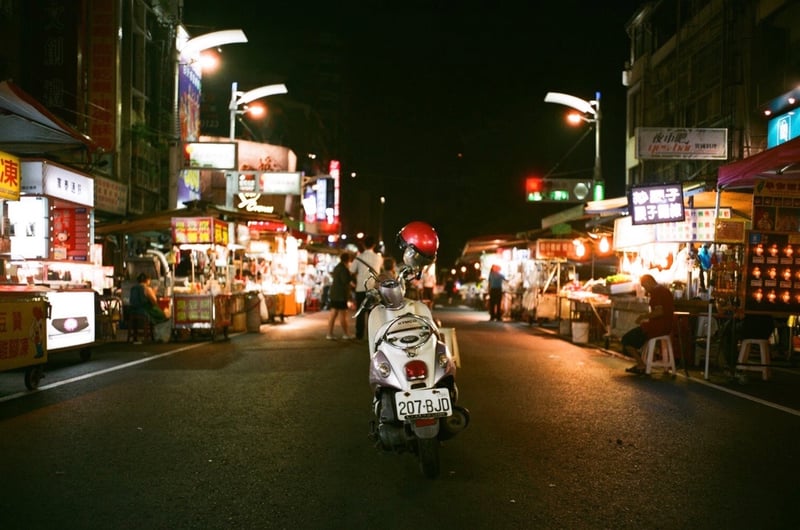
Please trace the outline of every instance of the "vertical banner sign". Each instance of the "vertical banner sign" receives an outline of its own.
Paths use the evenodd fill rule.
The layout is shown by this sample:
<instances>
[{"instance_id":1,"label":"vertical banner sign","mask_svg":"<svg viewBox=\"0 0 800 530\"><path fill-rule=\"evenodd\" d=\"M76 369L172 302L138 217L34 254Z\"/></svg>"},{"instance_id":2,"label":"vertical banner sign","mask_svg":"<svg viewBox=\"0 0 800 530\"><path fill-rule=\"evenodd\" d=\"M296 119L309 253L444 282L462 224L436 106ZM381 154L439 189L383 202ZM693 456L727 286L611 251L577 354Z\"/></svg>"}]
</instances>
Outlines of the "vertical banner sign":
<instances>
[{"instance_id":1,"label":"vertical banner sign","mask_svg":"<svg viewBox=\"0 0 800 530\"><path fill-rule=\"evenodd\" d=\"M20 196L20 185L21 179L19 159L12 155L0 151L0 199L4 199L13 201L17 201Z\"/></svg>"},{"instance_id":2,"label":"vertical banner sign","mask_svg":"<svg viewBox=\"0 0 800 530\"><path fill-rule=\"evenodd\" d=\"M118 49L117 44L117 2L92 2L91 9L87 10L89 28L88 33L88 72L89 98L92 104L87 107L89 135L96 144L107 152L114 152L116 145L116 78L116 70Z\"/></svg>"}]
</instances>

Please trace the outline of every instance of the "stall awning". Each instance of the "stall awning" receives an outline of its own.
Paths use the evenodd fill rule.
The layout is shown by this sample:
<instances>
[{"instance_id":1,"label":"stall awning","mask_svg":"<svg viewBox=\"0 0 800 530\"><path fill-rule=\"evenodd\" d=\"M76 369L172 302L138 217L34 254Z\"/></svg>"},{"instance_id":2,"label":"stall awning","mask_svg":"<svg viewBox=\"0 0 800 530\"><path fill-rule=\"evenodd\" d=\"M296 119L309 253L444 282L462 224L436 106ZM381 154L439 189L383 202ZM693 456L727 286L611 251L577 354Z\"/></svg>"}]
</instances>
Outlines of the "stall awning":
<instances>
[{"instance_id":1,"label":"stall awning","mask_svg":"<svg viewBox=\"0 0 800 530\"><path fill-rule=\"evenodd\" d=\"M500 235L492 235L477 237L467 241L457 262L466 263L477 261L480 259L481 255L487 252L495 252L499 249L514 248L527 248L529 241L510 234L502 234Z\"/></svg>"},{"instance_id":2,"label":"stall awning","mask_svg":"<svg viewBox=\"0 0 800 530\"><path fill-rule=\"evenodd\" d=\"M89 137L82 134L50 112L40 103L12 82L4 81L0 83L0 149L21 155L39 154L56 150L72 149L76 148L94 150L96 146Z\"/></svg>"},{"instance_id":3,"label":"stall awning","mask_svg":"<svg viewBox=\"0 0 800 530\"><path fill-rule=\"evenodd\" d=\"M720 166L718 170L717 186L724 189L743 188L753 188L756 179L763 178L778 179L782 178L793 179L800 178L800 138L796 138L785 143L757 154L732 163Z\"/></svg>"},{"instance_id":4,"label":"stall awning","mask_svg":"<svg viewBox=\"0 0 800 530\"><path fill-rule=\"evenodd\" d=\"M245 223L249 221L280 221L281 217L277 215L249 213L232 210L219 206L197 202L199 204L191 204L186 208L177 209L165 211L115 222L99 223L95 225L95 234L99 235L114 234L133 234L147 232L167 231L171 229L171 221L173 217L212 217L226 221Z\"/></svg>"}]
</instances>

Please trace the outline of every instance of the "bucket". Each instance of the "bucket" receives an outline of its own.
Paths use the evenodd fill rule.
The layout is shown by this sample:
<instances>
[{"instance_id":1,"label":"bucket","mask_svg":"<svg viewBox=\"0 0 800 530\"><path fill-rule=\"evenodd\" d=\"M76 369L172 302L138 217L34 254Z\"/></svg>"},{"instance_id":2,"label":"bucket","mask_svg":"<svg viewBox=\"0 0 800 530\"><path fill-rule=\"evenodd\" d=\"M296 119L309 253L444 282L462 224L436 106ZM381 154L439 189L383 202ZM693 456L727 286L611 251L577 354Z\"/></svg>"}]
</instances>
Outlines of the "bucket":
<instances>
[{"instance_id":1,"label":"bucket","mask_svg":"<svg viewBox=\"0 0 800 530\"><path fill-rule=\"evenodd\" d=\"M578 344L584 344L588 342L589 336L589 323L583 322L572 322L572 342Z\"/></svg>"}]
</instances>

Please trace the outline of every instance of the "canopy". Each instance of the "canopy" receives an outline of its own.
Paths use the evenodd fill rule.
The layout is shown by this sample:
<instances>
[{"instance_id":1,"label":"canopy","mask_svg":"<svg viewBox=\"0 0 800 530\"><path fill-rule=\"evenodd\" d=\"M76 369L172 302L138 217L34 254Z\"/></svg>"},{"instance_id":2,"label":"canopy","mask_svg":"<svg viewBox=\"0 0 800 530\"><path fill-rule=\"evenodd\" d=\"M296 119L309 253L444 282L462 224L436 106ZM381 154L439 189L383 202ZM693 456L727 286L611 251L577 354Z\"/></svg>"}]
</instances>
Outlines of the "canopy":
<instances>
[{"instance_id":1,"label":"canopy","mask_svg":"<svg viewBox=\"0 0 800 530\"><path fill-rule=\"evenodd\" d=\"M82 134L51 113L31 96L10 81L2 81L0 85L0 149L20 155L38 154L52 151L76 148L94 150L96 146L89 137Z\"/></svg>"},{"instance_id":2,"label":"canopy","mask_svg":"<svg viewBox=\"0 0 800 530\"><path fill-rule=\"evenodd\" d=\"M757 154L719 167L718 171L717 186L724 189L741 188L753 188L756 179L762 178L779 179L784 178L788 179L800 177L800 138L796 138L773 148L768 149Z\"/></svg>"},{"instance_id":3,"label":"canopy","mask_svg":"<svg viewBox=\"0 0 800 530\"><path fill-rule=\"evenodd\" d=\"M226 221L235 222L260 221L278 221L282 220L281 216L269 214L261 214L231 210L226 208L201 201L192 201L187 203L187 208L169 210L116 222L96 223L94 232L99 235L114 234L114 233L131 234L149 232L165 231L171 229L171 221L173 217L212 217Z\"/></svg>"}]
</instances>

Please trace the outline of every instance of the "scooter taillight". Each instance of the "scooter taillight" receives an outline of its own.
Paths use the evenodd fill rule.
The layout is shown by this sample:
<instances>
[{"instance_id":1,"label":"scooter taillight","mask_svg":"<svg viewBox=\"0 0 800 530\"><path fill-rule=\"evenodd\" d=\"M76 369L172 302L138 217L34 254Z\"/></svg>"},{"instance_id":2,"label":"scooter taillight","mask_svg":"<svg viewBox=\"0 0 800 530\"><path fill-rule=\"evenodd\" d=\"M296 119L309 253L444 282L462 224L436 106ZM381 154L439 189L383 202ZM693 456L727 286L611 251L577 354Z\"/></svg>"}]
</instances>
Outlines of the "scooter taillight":
<instances>
[{"instance_id":1,"label":"scooter taillight","mask_svg":"<svg viewBox=\"0 0 800 530\"><path fill-rule=\"evenodd\" d=\"M409 381L424 379L427 377L427 373L428 369L426 363L420 360L414 360L409 362L405 365L405 369L406 379Z\"/></svg>"}]
</instances>

